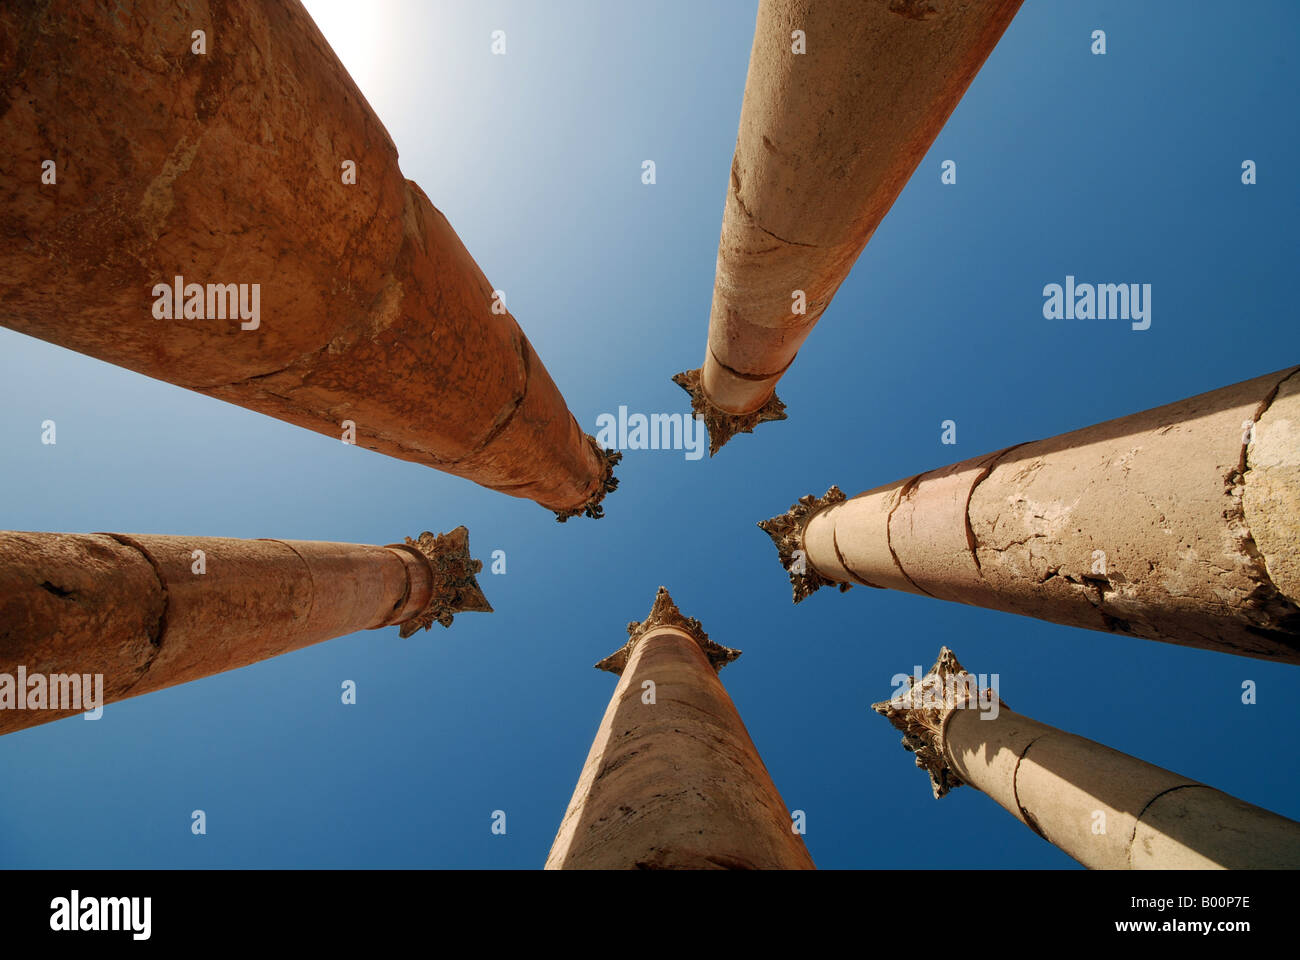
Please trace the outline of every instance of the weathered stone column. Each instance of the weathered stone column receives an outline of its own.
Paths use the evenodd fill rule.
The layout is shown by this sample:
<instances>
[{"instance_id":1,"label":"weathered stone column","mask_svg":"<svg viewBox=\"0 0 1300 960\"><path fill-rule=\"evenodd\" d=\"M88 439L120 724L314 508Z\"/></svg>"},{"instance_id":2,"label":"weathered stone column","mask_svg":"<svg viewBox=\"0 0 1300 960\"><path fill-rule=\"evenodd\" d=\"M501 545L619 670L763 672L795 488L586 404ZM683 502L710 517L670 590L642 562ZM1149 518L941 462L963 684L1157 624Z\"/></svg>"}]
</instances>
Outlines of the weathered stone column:
<instances>
[{"instance_id":1,"label":"weathered stone column","mask_svg":"<svg viewBox=\"0 0 1300 960\"><path fill-rule=\"evenodd\" d=\"M545 865L547 869L812 869L811 859L732 702L717 677L717 672L741 653L710 641L697 619L684 617L661 586L648 618L628 625L628 644L595 666L621 675Z\"/></svg>"},{"instance_id":2,"label":"weathered stone column","mask_svg":"<svg viewBox=\"0 0 1300 960\"><path fill-rule=\"evenodd\" d=\"M693 411L706 419L713 453L737 432L751 432L760 421L785 419L784 406L773 390L1018 9L1022 0L817 0L760 0L719 245L706 353L702 368L676 375L674 380L691 394Z\"/></svg>"},{"instance_id":3,"label":"weathered stone column","mask_svg":"<svg viewBox=\"0 0 1300 960\"><path fill-rule=\"evenodd\" d=\"M79 713L81 709L53 709L55 677L102 675L102 697L97 706L230 670L352 632L399 624L402 638L437 621L449 627L456 612L492 610L474 578L483 565L470 557L466 527L443 534L422 533L418 539L386 546L322 542L121 534L0 533L0 734ZM39 674L48 686L43 708L24 709L8 697L31 695L16 679L20 671L29 678Z\"/></svg>"},{"instance_id":4,"label":"weathered stone column","mask_svg":"<svg viewBox=\"0 0 1300 960\"><path fill-rule=\"evenodd\" d=\"M297 0L140 0L126 17L111 4L56 0L0 9L0 259L0 323L20 332L332 436L396 457L435 468L569 515L599 516L616 458L583 433L528 340L445 218L399 169L397 148Z\"/></svg>"},{"instance_id":5,"label":"weathered stone column","mask_svg":"<svg viewBox=\"0 0 1300 960\"><path fill-rule=\"evenodd\" d=\"M986 794L1049 842L1089 868L1107 869L1300 868L1300 824L1111 748L1015 713L998 699L997 692L965 670L945 646L928 674L873 708L903 732L903 747L916 754L916 765L928 771L936 799L965 783Z\"/></svg>"},{"instance_id":6,"label":"weathered stone column","mask_svg":"<svg viewBox=\"0 0 1300 960\"><path fill-rule=\"evenodd\" d=\"M1300 368L1291 368L1191 398L1038 442L1022 444L893 483L849 499L835 486L821 499L806 495L784 515L759 523L772 538L790 575L796 603L827 583L896 589L1072 625L1254 657L1300 663Z\"/></svg>"}]
</instances>

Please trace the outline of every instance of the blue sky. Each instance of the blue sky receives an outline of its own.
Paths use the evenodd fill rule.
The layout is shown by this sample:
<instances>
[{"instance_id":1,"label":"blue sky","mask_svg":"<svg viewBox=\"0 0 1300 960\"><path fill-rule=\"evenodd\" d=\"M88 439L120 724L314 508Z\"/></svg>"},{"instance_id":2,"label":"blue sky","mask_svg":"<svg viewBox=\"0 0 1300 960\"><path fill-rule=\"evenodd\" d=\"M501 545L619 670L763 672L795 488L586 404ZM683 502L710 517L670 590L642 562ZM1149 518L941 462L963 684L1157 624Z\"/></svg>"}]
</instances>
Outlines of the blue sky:
<instances>
[{"instance_id":1,"label":"blue sky","mask_svg":"<svg viewBox=\"0 0 1300 960\"><path fill-rule=\"evenodd\" d=\"M559 524L543 509L0 329L0 526L18 530L107 531L384 542L467 524L476 557L506 551L507 573L480 577L494 610L400 641L394 628L350 636L230 673L107 707L99 722L74 718L0 738L0 867L540 867L615 682L591 666L624 642L626 622L644 617L660 584L720 642L746 652L721 675L789 808L806 810L808 848L820 867L1072 867L1076 864L970 788L936 802L895 731L868 706L889 696L892 675L929 666L944 643L974 672L999 673L1002 695L1018 711L1200 780L1291 818L1300 818L1300 775L1275 733L1295 726L1294 668L1071 628L894 592L822 592L796 607L769 541L753 524L836 482L849 494L1017 442L1049 436L1280 369L1300 356L1291 290L1300 186L1288 165L1300 152L1294 113L1300 6L1281 0L1229 17L1222 2L1027 2L863 254L778 390L791 418L736 438L713 460L687 461L681 451L627 451L604 520ZM702 361L720 222L757 6L752 2L308 4L397 144L405 171L447 216L517 318L587 431L601 413L686 411L686 397L669 377ZM1153 284L1152 328L1137 333L1122 321L1044 321L1041 289L1065 278ZM957 420L958 446L940 445L940 421ZM40 444L42 420L58 422L57 446ZM1089 54L1092 30L1107 31L1107 55ZM207 812L207 836L190 834L191 810ZM490 54L490 32L506 30L507 55ZM958 184L940 184L942 160L957 161ZM340 704L340 683L355 680L358 704ZM1258 163L1258 184L1240 183L1244 159ZM1240 703L1242 681L1257 682L1258 703ZM642 160L656 161L657 183L641 184ZM490 833L495 809L507 811L507 834Z\"/></svg>"}]
</instances>

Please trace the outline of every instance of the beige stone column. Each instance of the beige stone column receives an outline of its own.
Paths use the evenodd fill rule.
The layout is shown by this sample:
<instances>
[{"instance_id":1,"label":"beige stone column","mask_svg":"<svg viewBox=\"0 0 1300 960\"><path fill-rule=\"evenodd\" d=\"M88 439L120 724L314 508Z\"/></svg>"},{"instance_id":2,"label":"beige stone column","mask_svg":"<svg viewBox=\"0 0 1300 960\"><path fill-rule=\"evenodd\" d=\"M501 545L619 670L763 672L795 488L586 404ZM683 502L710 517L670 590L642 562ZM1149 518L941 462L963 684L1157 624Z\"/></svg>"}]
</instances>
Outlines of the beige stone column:
<instances>
[{"instance_id":1,"label":"beige stone column","mask_svg":"<svg viewBox=\"0 0 1300 960\"><path fill-rule=\"evenodd\" d=\"M987 681L967 672L945 646L928 674L873 707L904 733L903 747L916 754L916 764L929 773L935 798L943 797L951 788L966 784L986 794L1031 829L1087 867L1101 869L1300 869L1300 824L1217 790L1092 741L1017 714L1002 703Z\"/></svg>"},{"instance_id":2,"label":"beige stone column","mask_svg":"<svg viewBox=\"0 0 1300 960\"><path fill-rule=\"evenodd\" d=\"M437 621L449 627L456 612L491 610L474 577L483 565L469 556L468 531L462 526L446 534L422 533L417 539L387 546L321 542L148 535L0 532L0 734L80 713L82 708L53 709L55 677L102 677L102 705L236 668L360 630L399 625L402 638ZM6 693L31 696L17 681L20 672L29 678L40 676L47 688L44 708L24 709L5 701Z\"/></svg>"},{"instance_id":3,"label":"beige stone column","mask_svg":"<svg viewBox=\"0 0 1300 960\"><path fill-rule=\"evenodd\" d=\"M600 450L580 428L547 370L506 307L507 298L497 294L444 217L399 169L398 150L298 0L140 0L123 9L90 0L56 0L0 8L0 260L0 322L14 330L279 419L392 456L429 466L570 516L599 516L617 454Z\"/></svg>"},{"instance_id":4,"label":"beige stone column","mask_svg":"<svg viewBox=\"0 0 1300 960\"><path fill-rule=\"evenodd\" d=\"M1021 0L760 0L720 238L704 366L673 377L691 395L693 411L706 419L713 453L737 432L751 432L760 421L785 419L784 404L774 395L776 385L1019 8Z\"/></svg>"},{"instance_id":5,"label":"beige stone column","mask_svg":"<svg viewBox=\"0 0 1300 960\"><path fill-rule=\"evenodd\" d=\"M806 495L785 514L758 524L772 537L792 581L796 603L826 583L895 589L1093 629L1254 657L1300 663L1300 368L1294 367L1181 401L1041 441L1026 443L878 487L849 499L835 486L822 499Z\"/></svg>"},{"instance_id":6,"label":"beige stone column","mask_svg":"<svg viewBox=\"0 0 1300 960\"><path fill-rule=\"evenodd\" d=\"M716 672L741 653L712 642L696 619L684 617L661 586L649 616L642 622L628 624L628 644L596 665L620 677L545 865L547 869L813 869L813 864L800 836L793 832L792 820Z\"/></svg>"}]
</instances>

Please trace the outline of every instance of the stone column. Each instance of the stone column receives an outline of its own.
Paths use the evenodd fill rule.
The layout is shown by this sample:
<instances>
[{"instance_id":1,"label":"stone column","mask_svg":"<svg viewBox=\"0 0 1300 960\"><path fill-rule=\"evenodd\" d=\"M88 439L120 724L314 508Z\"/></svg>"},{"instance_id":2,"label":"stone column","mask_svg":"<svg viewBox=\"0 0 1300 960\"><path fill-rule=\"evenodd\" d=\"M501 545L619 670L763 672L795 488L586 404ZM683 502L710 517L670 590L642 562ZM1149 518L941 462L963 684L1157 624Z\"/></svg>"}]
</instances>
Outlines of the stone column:
<instances>
[{"instance_id":1,"label":"stone column","mask_svg":"<svg viewBox=\"0 0 1300 960\"><path fill-rule=\"evenodd\" d=\"M1019 8L1021 0L817 0L760 0L721 232L704 366L673 377L691 395L693 411L706 419L713 454L737 432L751 432L760 421L785 419L784 404L774 395L776 385Z\"/></svg>"},{"instance_id":2,"label":"stone column","mask_svg":"<svg viewBox=\"0 0 1300 960\"><path fill-rule=\"evenodd\" d=\"M121 534L0 533L0 734L82 712L81 707L53 710L55 676L103 677L101 705L236 668L360 630L399 625L402 638L437 621L449 627L456 612L492 610L474 578L483 565L469 556L468 531L462 526L446 534L422 533L418 539L386 546L322 542ZM40 675L48 688L44 709L25 709L7 697L31 692L16 680L21 672L28 678Z\"/></svg>"},{"instance_id":3,"label":"stone column","mask_svg":"<svg viewBox=\"0 0 1300 960\"><path fill-rule=\"evenodd\" d=\"M1088 868L1101 869L1300 869L1300 824L1217 790L1081 737L1054 728L1011 711L985 681L967 672L945 646L928 674L873 708L903 732L903 747L916 754L916 765L928 771L936 799L964 783L986 794L1030 828Z\"/></svg>"},{"instance_id":4,"label":"stone column","mask_svg":"<svg viewBox=\"0 0 1300 960\"><path fill-rule=\"evenodd\" d=\"M793 585L796 603L824 584L888 588L1025 615L1075 626L1254 657L1300 664L1300 370L1294 367L1202 395L1042 441L1026 443L875 488L848 500L836 486L821 498L805 496L784 515L758 524L773 538Z\"/></svg>"},{"instance_id":5,"label":"stone column","mask_svg":"<svg viewBox=\"0 0 1300 960\"><path fill-rule=\"evenodd\" d=\"M741 653L710 641L697 619L684 617L661 586L649 616L642 623L629 623L627 645L595 665L620 677L545 865L547 869L813 869L811 859L732 702L717 677L717 672Z\"/></svg>"},{"instance_id":6,"label":"stone column","mask_svg":"<svg viewBox=\"0 0 1300 960\"><path fill-rule=\"evenodd\" d=\"M446 219L402 172L388 134L297 0L140 0L126 17L111 4L58 0L0 9L0 258L0 322L17 331L343 440L353 430L357 445L441 470L569 515L599 516L616 458L583 433L536 352Z\"/></svg>"}]
</instances>

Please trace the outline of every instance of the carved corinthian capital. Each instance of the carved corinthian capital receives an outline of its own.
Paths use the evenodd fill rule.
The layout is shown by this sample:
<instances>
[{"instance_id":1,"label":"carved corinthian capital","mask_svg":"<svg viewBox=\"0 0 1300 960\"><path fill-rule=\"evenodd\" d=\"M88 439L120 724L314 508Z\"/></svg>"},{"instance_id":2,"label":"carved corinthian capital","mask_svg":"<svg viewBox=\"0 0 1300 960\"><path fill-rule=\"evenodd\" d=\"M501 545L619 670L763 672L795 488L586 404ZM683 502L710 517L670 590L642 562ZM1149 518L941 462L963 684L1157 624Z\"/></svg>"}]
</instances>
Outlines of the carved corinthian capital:
<instances>
[{"instance_id":1,"label":"carved corinthian capital","mask_svg":"<svg viewBox=\"0 0 1300 960\"><path fill-rule=\"evenodd\" d=\"M585 439L595 452L598 459L602 464L602 471L598 487L583 506L564 511L555 511L557 521L562 523L573 517L582 516L594 519L600 519L604 517L602 501L607 494L618 488L619 481L613 474L614 467L621 461L623 455L620 451L602 448L591 435L586 434Z\"/></svg>"},{"instance_id":2,"label":"carved corinthian capital","mask_svg":"<svg viewBox=\"0 0 1300 960\"><path fill-rule=\"evenodd\" d=\"M781 564L788 572L793 591L793 602L798 603L824 585L837 585L841 593L847 591L852 585L848 583L836 583L823 577L812 568L803 545L803 534L811 517L826 506L848 499L837 485L832 485L823 497L818 498L810 494L802 497L784 514L758 523L759 528L769 535L777 549Z\"/></svg>"},{"instance_id":3,"label":"carved corinthian capital","mask_svg":"<svg viewBox=\"0 0 1300 960\"><path fill-rule=\"evenodd\" d=\"M919 680L909 676L907 687L898 691L890 700L873 704L871 708L884 716L903 733L902 746L916 755L916 765L928 772L936 800L963 783L949 767L946 759L944 739L944 721L953 710L980 706L977 678L964 669L950 649L944 646L931 670Z\"/></svg>"},{"instance_id":4,"label":"carved corinthian capital","mask_svg":"<svg viewBox=\"0 0 1300 960\"><path fill-rule=\"evenodd\" d=\"M432 573L430 601L423 609L399 626L399 636L406 639L419 629L430 629L435 621L446 627L451 627L454 614L467 611L493 612L474 576L482 570L482 562L471 558L468 543L468 529L462 525L448 533L436 535L428 531L422 532L417 539L405 538L405 544L394 546L415 552L424 558Z\"/></svg>"},{"instance_id":5,"label":"carved corinthian capital","mask_svg":"<svg viewBox=\"0 0 1300 960\"><path fill-rule=\"evenodd\" d=\"M636 645L644 635L657 628L672 627L687 633L697 643L716 672L740 656L742 651L723 646L710 640L698 619L684 616L673 601L666 588L660 585L650 613L644 621L628 623L629 640L619 650L597 663L595 668L621 675Z\"/></svg>"},{"instance_id":6,"label":"carved corinthian capital","mask_svg":"<svg viewBox=\"0 0 1300 960\"><path fill-rule=\"evenodd\" d=\"M739 432L752 433L755 427L762 422L786 420L785 404L773 393L763 406L754 411L742 414L729 413L715 406L704 393L701 381L701 369L680 372L672 377L673 381L684 389L691 397L692 414L703 417L710 439L710 453L711 457L730 439Z\"/></svg>"}]
</instances>

